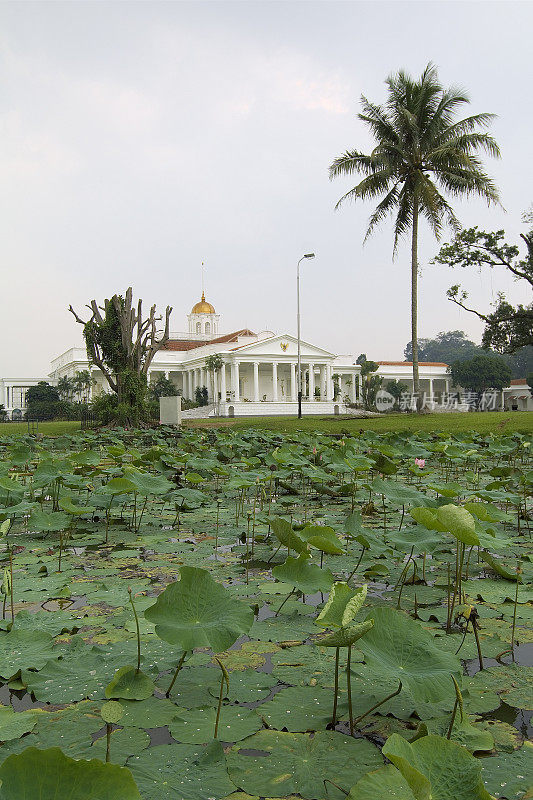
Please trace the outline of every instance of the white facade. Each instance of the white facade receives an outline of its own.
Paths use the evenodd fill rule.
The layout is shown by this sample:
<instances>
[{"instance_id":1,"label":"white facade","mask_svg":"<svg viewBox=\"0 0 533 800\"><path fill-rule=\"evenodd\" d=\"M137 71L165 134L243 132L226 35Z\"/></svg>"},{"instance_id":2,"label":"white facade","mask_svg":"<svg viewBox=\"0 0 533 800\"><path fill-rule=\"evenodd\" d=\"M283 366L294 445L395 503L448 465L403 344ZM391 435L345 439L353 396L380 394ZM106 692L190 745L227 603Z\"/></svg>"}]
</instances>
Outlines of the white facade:
<instances>
[{"instance_id":1,"label":"white facade","mask_svg":"<svg viewBox=\"0 0 533 800\"><path fill-rule=\"evenodd\" d=\"M207 387L211 413L223 416L293 414L297 412L298 390L298 356L297 339L289 334L279 335L267 330L257 334L245 329L224 335L219 334L219 316L203 294L188 316L188 333L172 333L169 343L156 354L149 371L149 381L155 381L161 374L174 383L178 392L185 398L194 400L197 388ZM302 383L302 410L304 414L326 414L345 413L348 404L361 402L361 370L354 355L338 355L305 341L301 341L300 352ZM93 396L108 390L106 380L97 368L89 366L85 352L82 348L72 348L52 361L50 377L55 381L66 375L72 377L77 370L90 369L93 380ZM450 381L445 364L425 367L422 363L420 373L424 392L446 391ZM409 385L409 365L389 368L393 361L378 369L385 379L400 378ZM207 369L206 358L213 354L219 354L225 364L215 376Z\"/></svg>"},{"instance_id":2,"label":"white facade","mask_svg":"<svg viewBox=\"0 0 533 800\"><path fill-rule=\"evenodd\" d=\"M502 391L503 399L503 406L505 410L514 411L533 411L533 397L529 387L526 381L521 379L511 380L511 386L506 388Z\"/></svg>"},{"instance_id":3,"label":"white facade","mask_svg":"<svg viewBox=\"0 0 533 800\"><path fill-rule=\"evenodd\" d=\"M197 388L207 387L210 407L206 412L223 416L296 414L298 395L298 356L297 339L289 334L275 334L271 330L256 334L246 329L223 335L219 333L220 317L203 295L188 316L188 332L171 332L169 343L157 352L149 370L148 381L155 381L161 374L173 382L179 394L194 401ZM301 341L302 410L304 414L344 414L349 405L361 402L361 370L354 355L338 355L308 342ZM107 382L99 369L89 364L85 349L73 347L52 360L48 380L53 384L65 376L72 378L78 372L89 369L92 379L91 398L109 390ZM420 388L428 408L442 407L443 398L453 389L447 364L432 362L419 364ZM0 404L4 404L8 417L22 415L25 410L25 390L40 379L0 379ZM389 380L397 380L407 385L407 391L412 391L412 365L408 362L378 362L383 389ZM521 400L529 391L525 385L518 387L513 386L502 393L502 407L512 408L511 395L518 395L525 408L532 408L531 400ZM206 358L213 354L219 354L225 364L215 376L207 369Z\"/></svg>"}]
</instances>

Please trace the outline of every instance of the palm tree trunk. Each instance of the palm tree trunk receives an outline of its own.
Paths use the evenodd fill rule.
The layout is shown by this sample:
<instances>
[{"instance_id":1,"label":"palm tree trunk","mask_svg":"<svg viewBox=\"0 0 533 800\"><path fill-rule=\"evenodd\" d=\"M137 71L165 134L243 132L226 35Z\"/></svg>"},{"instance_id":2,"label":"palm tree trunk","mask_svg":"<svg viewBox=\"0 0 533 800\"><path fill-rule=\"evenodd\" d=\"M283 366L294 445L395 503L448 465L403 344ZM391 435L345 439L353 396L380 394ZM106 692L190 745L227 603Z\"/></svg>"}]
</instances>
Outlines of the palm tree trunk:
<instances>
[{"instance_id":1,"label":"palm tree trunk","mask_svg":"<svg viewBox=\"0 0 533 800\"><path fill-rule=\"evenodd\" d=\"M418 199L415 194L413 201L412 235L411 272L411 323L412 357L413 391L416 401L416 408L418 412L421 408L422 404L419 394L418 344L417 330L418 326L417 311L417 295L418 261L417 255L418 243L418 218L419 210Z\"/></svg>"}]
</instances>

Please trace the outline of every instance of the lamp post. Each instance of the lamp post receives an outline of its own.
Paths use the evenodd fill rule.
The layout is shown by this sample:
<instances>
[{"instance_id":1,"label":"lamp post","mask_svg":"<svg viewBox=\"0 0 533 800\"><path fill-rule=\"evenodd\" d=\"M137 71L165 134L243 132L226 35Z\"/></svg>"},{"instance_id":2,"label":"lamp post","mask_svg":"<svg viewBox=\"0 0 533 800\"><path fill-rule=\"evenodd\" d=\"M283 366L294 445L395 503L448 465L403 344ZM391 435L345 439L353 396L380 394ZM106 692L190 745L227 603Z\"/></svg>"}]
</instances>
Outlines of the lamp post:
<instances>
[{"instance_id":1,"label":"lamp post","mask_svg":"<svg viewBox=\"0 0 533 800\"><path fill-rule=\"evenodd\" d=\"M305 259L315 258L315 253L307 253L298 261L297 268L297 343L298 353L297 357L298 361L297 369L298 375L298 418L302 418L302 386L301 363L300 329L300 263Z\"/></svg>"}]
</instances>

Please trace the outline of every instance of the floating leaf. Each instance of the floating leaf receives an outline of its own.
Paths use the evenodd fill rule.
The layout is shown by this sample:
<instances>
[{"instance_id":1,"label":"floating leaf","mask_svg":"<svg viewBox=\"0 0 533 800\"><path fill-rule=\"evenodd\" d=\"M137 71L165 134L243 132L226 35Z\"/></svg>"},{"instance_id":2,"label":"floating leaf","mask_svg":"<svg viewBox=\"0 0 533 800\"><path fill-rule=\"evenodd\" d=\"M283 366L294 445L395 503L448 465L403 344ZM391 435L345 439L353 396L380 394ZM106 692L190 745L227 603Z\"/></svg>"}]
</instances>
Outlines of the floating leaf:
<instances>
[{"instance_id":1,"label":"floating leaf","mask_svg":"<svg viewBox=\"0 0 533 800\"><path fill-rule=\"evenodd\" d=\"M145 611L145 617L156 625L156 632L162 639L185 650L190 650L200 647L209 647L216 653L231 647L238 637L248 632L253 622L253 613L251 609L238 600L234 599L230 592L221 585L215 582L207 570L185 566L180 569L181 580L171 584L159 595L155 604Z\"/></svg>"},{"instance_id":2,"label":"floating leaf","mask_svg":"<svg viewBox=\"0 0 533 800\"><path fill-rule=\"evenodd\" d=\"M87 800L91 798L102 800L142 800L129 769L111 764L105 764L95 759L88 761L71 759L64 755L59 748L40 750L30 747L20 754L9 756L0 767L0 800L18 800L38 797L42 800L55 800L59 798L67 798L71 800Z\"/></svg>"}]
</instances>

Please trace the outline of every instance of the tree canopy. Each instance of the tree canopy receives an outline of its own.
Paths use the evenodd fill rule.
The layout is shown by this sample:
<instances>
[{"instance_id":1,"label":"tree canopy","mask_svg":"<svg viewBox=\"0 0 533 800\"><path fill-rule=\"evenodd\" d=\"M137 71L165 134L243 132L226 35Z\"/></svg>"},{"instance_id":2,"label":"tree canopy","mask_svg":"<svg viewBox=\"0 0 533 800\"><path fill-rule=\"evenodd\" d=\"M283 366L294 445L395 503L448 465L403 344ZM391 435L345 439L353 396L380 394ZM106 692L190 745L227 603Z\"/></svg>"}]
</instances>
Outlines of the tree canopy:
<instances>
[{"instance_id":1,"label":"tree canopy","mask_svg":"<svg viewBox=\"0 0 533 800\"><path fill-rule=\"evenodd\" d=\"M525 256L521 257L519 246L507 244L504 231L486 232L474 227L458 232L452 242L445 244L435 258L433 262L452 267L475 268L482 271L502 267L513 275L516 280L521 282L530 297L533 289L533 229L522 236L526 246ZM483 348L491 348L501 353L514 353L520 348L533 345L533 303L513 305L507 301L503 292L499 292L493 311L484 313L467 305L468 293L456 284L447 291L448 299L465 310L476 315L486 323L482 341Z\"/></svg>"},{"instance_id":2,"label":"tree canopy","mask_svg":"<svg viewBox=\"0 0 533 800\"><path fill-rule=\"evenodd\" d=\"M451 367L451 373L454 385L479 393L492 389L501 390L511 382L511 370L500 356L486 355L476 355L472 359L454 362Z\"/></svg>"}]
</instances>

